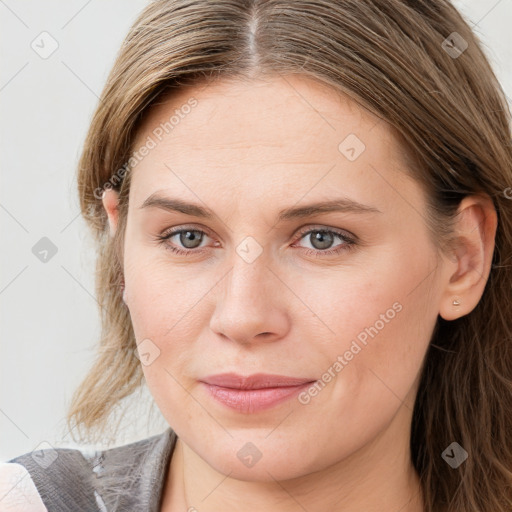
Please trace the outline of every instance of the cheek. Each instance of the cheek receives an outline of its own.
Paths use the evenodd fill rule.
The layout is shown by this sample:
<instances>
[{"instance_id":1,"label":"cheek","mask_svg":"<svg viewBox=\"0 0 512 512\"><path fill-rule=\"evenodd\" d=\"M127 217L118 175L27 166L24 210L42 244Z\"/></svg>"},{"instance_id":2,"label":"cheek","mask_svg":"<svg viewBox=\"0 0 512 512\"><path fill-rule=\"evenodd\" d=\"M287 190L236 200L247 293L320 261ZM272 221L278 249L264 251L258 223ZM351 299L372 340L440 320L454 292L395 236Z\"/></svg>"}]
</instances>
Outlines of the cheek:
<instances>
[{"instance_id":1,"label":"cheek","mask_svg":"<svg viewBox=\"0 0 512 512\"><path fill-rule=\"evenodd\" d=\"M207 293L208 289L204 279L197 278L184 266L171 265L166 259L166 252L164 248L151 247L145 248L132 243L125 253L125 288L128 300L128 304L137 340L142 336L160 338L164 336L173 337L178 340L183 338L176 336L173 331L191 328L191 323L187 321L187 316L199 299Z\"/></svg>"},{"instance_id":2,"label":"cheek","mask_svg":"<svg viewBox=\"0 0 512 512\"><path fill-rule=\"evenodd\" d=\"M355 272L348 278L343 280L344 290L336 292L332 284L326 295L337 300L321 299L326 318L330 319L329 327L335 332L333 342L321 347L325 361L323 371L337 375L329 386L334 396L324 396L325 404L337 404L336 408L346 410L352 408L354 417L362 415L368 417L378 411L384 414L383 406L390 407L386 414L391 414L408 395L419 373L437 317L438 292L432 270L436 266L427 249L419 244L417 249L409 248L407 256L401 255L400 251L390 252L387 259L384 254L379 263L363 274Z\"/></svg>"},{"instance_id":3,"label":"cheek","mask_svg":"<svg viewBox=\"0 0 512 512\"><path fill-rule=\"evenodd\" d=\"M206 316L204 308L207 304L206 296L217 280L213 276L202 278L192 275L183 267L172 266L158 258L151 258L134 252L126 255L125 266L125 279L131 320L136 340L140 347L139 356L148 386L161 408L170 409L172 403L183 403L188 398L183 389L190 387L193 377L194 361L202 360L203 354L199 352L194 341L200 338ZM145 363L141 353L145 351L156 355L150 365Z\"/></svg>"}]
</instances>

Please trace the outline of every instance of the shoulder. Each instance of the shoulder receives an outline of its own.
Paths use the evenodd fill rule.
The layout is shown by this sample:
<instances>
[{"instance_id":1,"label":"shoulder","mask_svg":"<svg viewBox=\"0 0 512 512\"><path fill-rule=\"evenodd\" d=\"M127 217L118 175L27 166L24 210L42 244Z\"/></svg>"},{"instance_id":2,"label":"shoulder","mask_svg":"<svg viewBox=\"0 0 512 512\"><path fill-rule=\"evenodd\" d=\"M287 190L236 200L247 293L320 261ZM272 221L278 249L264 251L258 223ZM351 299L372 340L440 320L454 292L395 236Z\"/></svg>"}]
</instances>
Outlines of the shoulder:
<instances>
[{"instance_id":1,"label":"shoulder","mask_svg":"<svg viewBox=\"0 0 512 512\"><path fill-rule=\"evenodd\" d=\"M12 466L22 466L32 481L42 502L49 512L55 512L67 510L109 511L138 509L145 510L156 510L169 460L175 445L176 435L169 427L164 433L122 446L89 453L78 449L61 448L40 450L24 454L5 463L13 471Z\"/></svg>"}]
</instances>

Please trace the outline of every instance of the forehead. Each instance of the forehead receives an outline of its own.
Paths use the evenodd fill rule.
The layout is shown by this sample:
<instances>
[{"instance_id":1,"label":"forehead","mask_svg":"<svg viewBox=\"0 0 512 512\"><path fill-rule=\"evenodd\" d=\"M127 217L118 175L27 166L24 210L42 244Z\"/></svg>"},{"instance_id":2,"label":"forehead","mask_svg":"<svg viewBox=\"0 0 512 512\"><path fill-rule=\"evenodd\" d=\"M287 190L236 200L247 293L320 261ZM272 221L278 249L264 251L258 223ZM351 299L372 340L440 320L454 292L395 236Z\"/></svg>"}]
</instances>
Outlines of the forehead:
<instances>
[{"instance_id":1,"label":"forehead","mask_svg":"<svg viewBox=\"0 0 512 512\"><path fill-rule=\"evenodd\" d=\"M189 197L195 192L231 195L234 200L243 183L246 194L269 197L273 192L298 198L314 188L323 195L332 187L342 187L347 195L361 195L361 184L370 193L380 194L385 201L383 186L387 182L389 187L401 187L405 178L405 164L401 159L402 150L391 126L330 87L303 76L286 76L254 81L223 80L209 84L199 84L175 90L151 107L138 131L134 146L135 151L145 145L152 147L132 171L132 189L139 205L154 190L169 188Z\"/></svg>"},{"instance_id":2,"label":"forehead","mask_svg":"<svg viewBox=\"0 0 512 512\"><path fill-rule=\"evenodd\" d=\"M229 79L219 80L209 84L203 83L185 86L168 93L149 109L137 134L136 145L142 144L145 137L160 126L164 132L161 136L167 140L172 139L175 143L194 148L199 144L207 149L211 146L218 149L230 147L236 149L237 143L252 146L263 144L270 146L295 140L299 143L314 140L333 131L326 143L340 141L344 131L366 132L376 126L379 138L386 137L386 146L393 142L391 127L346 96L326 85L305 76L288 76L262 79L252 81ZM321 138L316 146L321 148ZM308 146L309 153L315 148Z\"/></svg>"}]
</instances>

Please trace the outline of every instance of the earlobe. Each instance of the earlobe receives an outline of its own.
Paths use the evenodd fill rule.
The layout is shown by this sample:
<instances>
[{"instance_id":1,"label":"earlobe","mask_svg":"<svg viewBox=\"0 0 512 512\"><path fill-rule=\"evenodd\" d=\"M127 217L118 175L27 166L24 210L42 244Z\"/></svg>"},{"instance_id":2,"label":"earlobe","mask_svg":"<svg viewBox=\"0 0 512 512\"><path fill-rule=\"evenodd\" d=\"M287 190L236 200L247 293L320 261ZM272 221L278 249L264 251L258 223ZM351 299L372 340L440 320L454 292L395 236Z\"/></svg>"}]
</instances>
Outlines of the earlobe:
<instances>
[{"instance_id":1,"label":"earlobe","mask_svg":"<svg viewBox=\"0 0 512 512\"><path fill-rule=\"evenodd\" d=\"M114 236L117 227L118 219L118 210L119 196L118 192L112 189L103 190L102 199L103 206L108 216L109 228L110 232L110 236Z\"/></svg>"},{"instance_id":2,"label":"earlobe","mask_svg":"<svg viewBox=\"0 0 512 512\"><path fill-rule=\"evenodd\" d=\"M466 197L459 206L455 229L456 245L447 265L447 278L440 305L439 315L446 320L453 320L468 314L476 307L482 296L490 272L494 248L497 225L497 216L492 199L488 196L475 195Z\"/></svg>"}]
</instances>

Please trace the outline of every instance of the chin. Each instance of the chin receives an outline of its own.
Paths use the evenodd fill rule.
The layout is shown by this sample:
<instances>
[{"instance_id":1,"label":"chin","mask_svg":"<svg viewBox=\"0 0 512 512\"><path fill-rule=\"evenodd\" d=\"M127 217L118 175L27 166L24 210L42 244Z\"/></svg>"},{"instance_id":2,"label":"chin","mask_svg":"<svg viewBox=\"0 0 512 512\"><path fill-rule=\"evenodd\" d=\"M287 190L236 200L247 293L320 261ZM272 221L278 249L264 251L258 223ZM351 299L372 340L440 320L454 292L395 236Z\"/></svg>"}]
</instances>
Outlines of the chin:
<instances>
[{"instance_id":1,"label":"chin","mask_svg":"<svg viewBox=\"0 0 512 512\"><path fill-rule=\"evenodd\" d=\"M281 439L274 440L265 439L269 432L265 431L261 436L243 434L228 440L224 443L217 443L212 451L212 446L199 446L197 451L193 448L196 453L216 471L235 479L245 481L273 482L298 478L321 469L325 463L325 458L319 452L316 462L319 467L315 467L315 460L305 460L304 445L301 450L294 449L294 443L289 437L287 442Z\"/></svg>"},{"instance_id":2,"label":"chin","mask_svg":"<svg viewBox=\"0 0 512 512\"><path fill-rule=\"evenodd\" d=\"M223 461L218 459L207 462L218 472L227 475L231 478L243 481L250 481L267 482L284 481L300 477L305 475L311 472L304 466L297 467L286 456L276 459L274 454L272 460L263 460L263 456L253 467L247 467L240 463L234 462L232 457Z\"/></svg>"}]
</instances>

